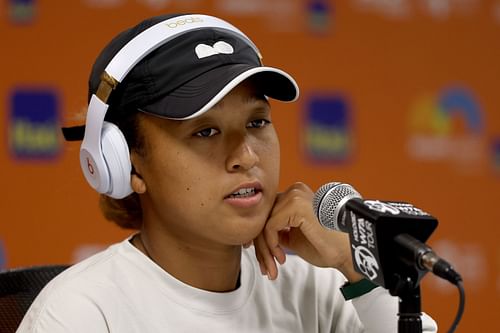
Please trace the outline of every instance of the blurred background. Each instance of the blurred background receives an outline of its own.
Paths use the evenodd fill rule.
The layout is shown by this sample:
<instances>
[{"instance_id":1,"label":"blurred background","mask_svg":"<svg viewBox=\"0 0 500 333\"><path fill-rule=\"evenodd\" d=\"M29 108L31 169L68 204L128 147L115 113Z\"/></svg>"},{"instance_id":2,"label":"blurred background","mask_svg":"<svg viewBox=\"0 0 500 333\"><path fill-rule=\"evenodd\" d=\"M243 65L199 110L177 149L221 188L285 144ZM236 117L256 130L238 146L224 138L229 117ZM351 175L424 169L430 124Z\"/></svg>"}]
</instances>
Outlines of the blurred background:
<instances>
[{"instance_id":1,"label":"blurred background","mask_svg":"<svg viewBox=\"0 0 500 333\"><path fill-rule=\"evenodd\" d=\"M365 198L410 202L434 215L441 222L428 242L436 252L451 262L464 277L467 299L465 315L457 332L499 332L500 326L496 317L500 309L500 250L498 246L500 213L500 132L500 0L494 0L177 0L5 0L0 3L1 66L0 77L0 168L1 172L0 269L45 264L74 263L128 236L130 231L122 230L102 218L97 205L98 196L85 182L78 165L79 143L63 143L59 127L80 124L79 118L86 107L88 73L97 53L115 34L149 16L175 12L203 13L219 16L236 25L254 40L262 52L264 64L283 68L295 77L301 88L301 99L293 104L273 103L273 117L282 145L282 190L295 181L304 181L315 191L320 185L334 180L351 183ZM447 331L456 312L458 297L455 288L428 274L422 282L423 310L434 317L443 331Z\"/></svg>"}]
</instances>

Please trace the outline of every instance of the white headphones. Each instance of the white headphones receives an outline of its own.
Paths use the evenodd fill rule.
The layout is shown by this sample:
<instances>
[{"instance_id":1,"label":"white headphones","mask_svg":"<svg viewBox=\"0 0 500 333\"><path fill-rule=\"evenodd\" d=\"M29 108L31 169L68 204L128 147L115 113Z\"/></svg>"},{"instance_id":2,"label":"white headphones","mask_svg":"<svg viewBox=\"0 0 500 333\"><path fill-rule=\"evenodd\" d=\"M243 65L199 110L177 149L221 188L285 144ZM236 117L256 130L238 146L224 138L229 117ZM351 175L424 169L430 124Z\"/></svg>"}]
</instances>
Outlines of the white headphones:
<instances>
[{"instance_id":1,"label":"white headphones","mask_svg":"<svg viewBox=\"0 0 500 333\"><path fill-rule=\"evenodd\" d=\"M92 95L88 108L84 137L80 150L80 164L87 182L98 192L120 200L133 192L130 184L131 174L131 168L130 153L124 136L117 126L104 120L108 107L107 101L111 93L137 63L151 52L175 37L188 32L205 28L222 29L243 39L260 55L256 47L247 36L231 24L212 16L194 14L177 16L158 23L143 31L127 43L113 58L104 70L97 92Z\"/></svg>"}]
</instances>

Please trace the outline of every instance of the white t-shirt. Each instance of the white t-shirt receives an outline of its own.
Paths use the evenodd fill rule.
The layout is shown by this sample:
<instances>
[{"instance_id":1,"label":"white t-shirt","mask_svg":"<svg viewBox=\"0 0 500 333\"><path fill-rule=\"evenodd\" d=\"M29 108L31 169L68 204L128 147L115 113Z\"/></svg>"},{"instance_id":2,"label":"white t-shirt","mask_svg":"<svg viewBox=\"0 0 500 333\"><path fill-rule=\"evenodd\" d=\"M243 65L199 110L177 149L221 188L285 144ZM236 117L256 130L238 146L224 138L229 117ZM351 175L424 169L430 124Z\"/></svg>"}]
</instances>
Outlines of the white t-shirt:
<instances>
[{"instance_id":1,"label":"white t-shirt","mask_svg":"<svg viewBox=\"0 0 500 333\"><path fill-rule=\"evenodd\" d=\"M397 332L397 299L380 287L351 301L345 301L339 289L346 280L336 269L316 268L294 255L288 256L287 261L280 269L278 280L270 281L261 274L252 249L242 250L240 285L235 291L222 293L205 291L187 285L171 276L131 244L128 239L71 267L52 280L41 292L28 311L17 332L44 332L48 333L69 332L117 332L121 333L136 332L144 333L151 332L239 332L377 332L384 333ZM437 332L436 325L430 317L423 315L424 332Z\"/></svg>"}]
</instances>

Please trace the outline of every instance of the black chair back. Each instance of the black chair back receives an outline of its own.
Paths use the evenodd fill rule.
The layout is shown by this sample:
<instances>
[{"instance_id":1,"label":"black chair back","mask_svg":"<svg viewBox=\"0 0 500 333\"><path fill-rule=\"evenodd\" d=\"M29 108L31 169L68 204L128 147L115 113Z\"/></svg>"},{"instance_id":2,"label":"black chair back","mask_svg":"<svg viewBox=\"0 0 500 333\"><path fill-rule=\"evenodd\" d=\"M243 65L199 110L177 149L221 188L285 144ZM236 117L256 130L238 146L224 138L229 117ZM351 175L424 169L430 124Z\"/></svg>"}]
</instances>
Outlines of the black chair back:
<instances>
[{"instance_id":1,"label":"black chair back","mask_svg":"<svg viewBox=\"0 0 500 333\"><path fill-rule=\"evenodd\" d=\"M0 271L0 333L6 333L15 332L28 309L38 294L49 281L64 270L70 265L50 265L48 266L39 266L24 268L18 268L4 271Z\"/></svg>"}]
</instances>

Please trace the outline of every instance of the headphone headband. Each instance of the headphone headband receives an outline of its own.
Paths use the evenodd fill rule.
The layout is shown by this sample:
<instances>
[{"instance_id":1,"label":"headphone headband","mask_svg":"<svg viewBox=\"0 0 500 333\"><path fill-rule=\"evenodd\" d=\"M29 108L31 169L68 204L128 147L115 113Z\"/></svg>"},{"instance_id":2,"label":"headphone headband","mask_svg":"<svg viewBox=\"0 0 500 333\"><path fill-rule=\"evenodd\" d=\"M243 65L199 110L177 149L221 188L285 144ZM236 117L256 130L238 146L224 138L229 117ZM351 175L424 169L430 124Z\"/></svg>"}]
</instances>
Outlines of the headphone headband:
<instances>
[{"instance_id":1,"label":"headphone headband","mask_svg":"<svg viewBox=\"0 0 500 333\"><path fill-rule=\"evenodd\" d=\"M105 68L105 73L117 84L121 82L133 67L147 55L162 45L184 33L205 28L222 29L239 37L243 37L259 56L261 58L260 52L252 41L242 32L234 26L218 18L206 15L184 15L171 18L156 24L145 30L130 40L113 58Z\"/></svg>"}]
</instances>

